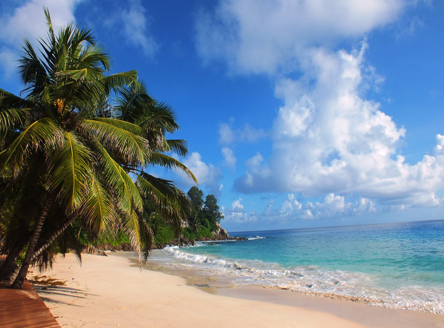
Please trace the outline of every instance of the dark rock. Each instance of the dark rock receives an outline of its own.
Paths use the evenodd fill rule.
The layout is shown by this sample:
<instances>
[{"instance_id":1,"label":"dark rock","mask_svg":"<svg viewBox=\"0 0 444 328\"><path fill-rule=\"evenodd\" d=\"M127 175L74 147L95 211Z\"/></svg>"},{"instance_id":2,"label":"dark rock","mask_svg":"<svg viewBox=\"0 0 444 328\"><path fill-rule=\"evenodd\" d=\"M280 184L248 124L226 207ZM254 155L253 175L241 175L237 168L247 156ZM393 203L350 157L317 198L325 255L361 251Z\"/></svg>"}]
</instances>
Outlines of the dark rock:
<instances>
[{"instance_id":1,"label":"dark rock","mask_svg":"<svg viewBox=\"0 0 444 328\"><path fill-rule=\"evenodd\" d=\"M87 245L82 251L84 253L96 255L107 256L104 250L101 250L91 245Z\"/></svg>"}]
</instances>

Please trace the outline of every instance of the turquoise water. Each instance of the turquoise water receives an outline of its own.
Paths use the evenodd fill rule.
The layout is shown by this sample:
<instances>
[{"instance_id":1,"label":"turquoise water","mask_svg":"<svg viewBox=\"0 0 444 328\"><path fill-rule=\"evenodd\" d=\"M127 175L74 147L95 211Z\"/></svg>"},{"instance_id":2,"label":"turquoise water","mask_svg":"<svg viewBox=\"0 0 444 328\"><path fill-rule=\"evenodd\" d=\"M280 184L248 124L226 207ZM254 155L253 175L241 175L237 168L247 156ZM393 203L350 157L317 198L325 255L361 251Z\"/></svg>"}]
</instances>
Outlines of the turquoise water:
<instances>
[{"instance_id":1,"label":"turquoise water","mask_svg":"<svg viewBox=\"0 0 444 328\"><path fill-rule=\"evenodd\" d=\"M181 248L168 248L154 253L154 259L175 265L193 267L207 272L231 277L236 284L254 284L276 286L304 293L342 297L359 300L368 304L395 308L412 309L444 314L444 220L433 221L364 226L231 233L240 237L249 237L248 241L202 244L197 247Z\"/></svg>"}]
</instances>

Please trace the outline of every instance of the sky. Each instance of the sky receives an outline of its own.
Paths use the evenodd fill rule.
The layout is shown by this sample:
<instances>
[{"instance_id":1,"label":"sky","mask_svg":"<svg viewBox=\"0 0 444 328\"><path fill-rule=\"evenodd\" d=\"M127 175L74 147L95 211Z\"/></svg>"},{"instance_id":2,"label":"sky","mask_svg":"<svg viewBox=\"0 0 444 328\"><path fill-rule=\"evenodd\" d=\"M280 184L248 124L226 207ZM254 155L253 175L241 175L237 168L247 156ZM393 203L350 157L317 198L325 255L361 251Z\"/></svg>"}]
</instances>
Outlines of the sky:
<instances>
[{"instance_id":1,"label":"sky","mask_svg":"<svg viewBox=\"0 0 444 328\"><path fill-rule=\"evenodd\" d=\"M181 129L168 137L188 140L189 155L183 158L172 153L193 171L205 195L214 193L224 215L221 225L229 231L261 230L443 219L444 187L444 4L442 0L235 0L182 1L112 0L2 0L0 7L0 88L19 95L24 86L18 78L17 63L25 36L35 44L38 37L46 37L47 29L42 7L48 7L56 29L71 22L93 31L94 36L113 58L112 73L136 69L152 97L171 106ZM148 168L152 174L174 180L185 192L194 184L183 174Z\"/></svg>"}]
</instances>

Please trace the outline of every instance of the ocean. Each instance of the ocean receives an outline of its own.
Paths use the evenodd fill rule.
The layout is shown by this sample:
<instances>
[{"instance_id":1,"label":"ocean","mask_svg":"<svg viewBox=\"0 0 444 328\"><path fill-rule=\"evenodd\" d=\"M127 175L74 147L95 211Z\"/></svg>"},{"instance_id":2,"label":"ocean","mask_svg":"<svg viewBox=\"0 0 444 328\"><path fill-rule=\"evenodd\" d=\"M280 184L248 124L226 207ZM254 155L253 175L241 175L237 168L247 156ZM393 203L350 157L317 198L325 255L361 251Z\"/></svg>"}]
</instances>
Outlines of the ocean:
<instances>
[{"instance_id":1,"label":"ocean","mask_svg":"<svg viewBox=\"0 0 444 328\"><path fill-rule=\"evenodd\" d=\"M273 286L298 292L335 298L343 298L389 308L417 310L440 314L444 314L444 220L373 225L302 229L230 233L231 236L248 237L247 241L232 241L212 243L200 243L196 246L182 248L170 247L152 252L152 260L159 262L166 266L195 269L203 273L228 277L237 285L255 284L265 286Z\"/></svg>"}]
</instances>

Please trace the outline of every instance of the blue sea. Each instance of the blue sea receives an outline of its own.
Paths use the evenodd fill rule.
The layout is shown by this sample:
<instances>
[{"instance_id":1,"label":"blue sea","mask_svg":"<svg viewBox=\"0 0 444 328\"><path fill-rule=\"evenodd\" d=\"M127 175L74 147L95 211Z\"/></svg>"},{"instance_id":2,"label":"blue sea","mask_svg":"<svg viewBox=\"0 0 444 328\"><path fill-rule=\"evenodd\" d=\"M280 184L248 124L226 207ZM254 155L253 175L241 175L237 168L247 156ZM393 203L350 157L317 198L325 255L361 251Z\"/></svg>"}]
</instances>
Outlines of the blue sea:
<instances>
[{"instance_id":1,"label":"blue sea","mask_svg":"<svg viewBox=\"0 0 444 328\"><path fill-rule=\"evenodd\" d=\"M444 314L444 220L375 225L268 231L230 233L231 236L248 237L247 241L233 241L214 243L201 243L194 247L181 248L171 247L152 252L153 260L178 267L192 268L208 274L229 277L237 285L253 284L271 286L309 294L360 301L372 305L393 308L417 310Z\"/></svg>"}]
</instances>

